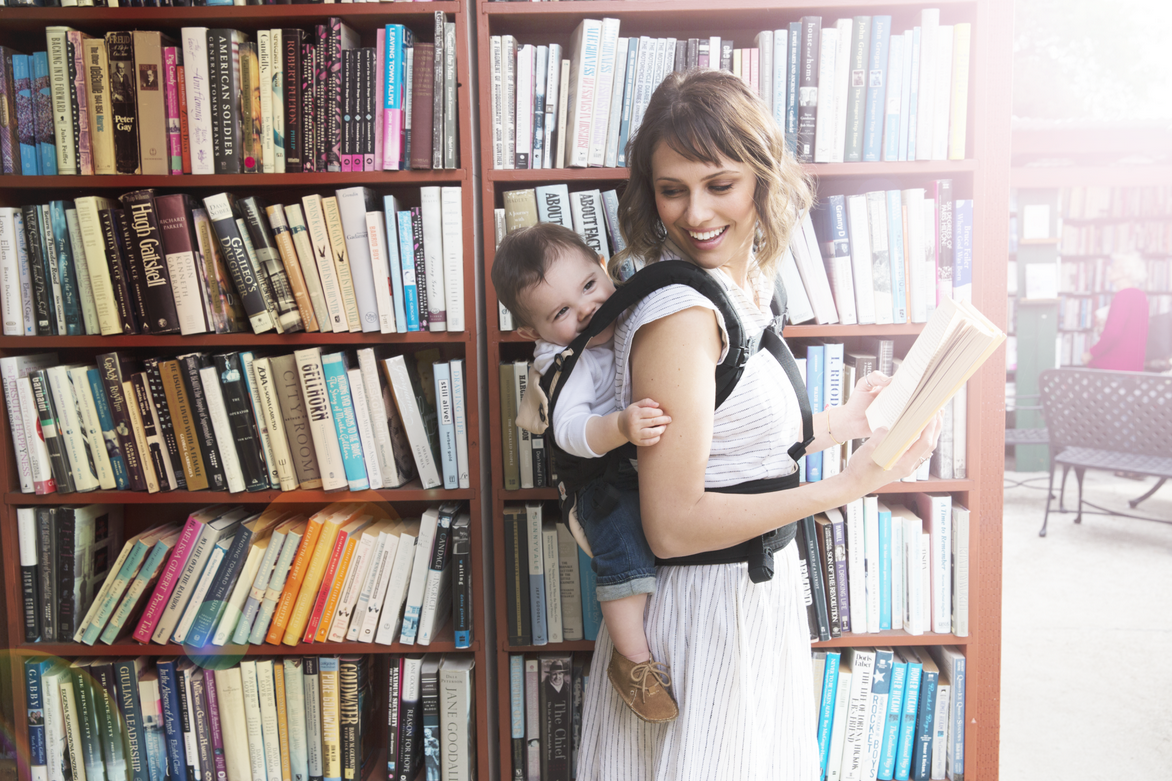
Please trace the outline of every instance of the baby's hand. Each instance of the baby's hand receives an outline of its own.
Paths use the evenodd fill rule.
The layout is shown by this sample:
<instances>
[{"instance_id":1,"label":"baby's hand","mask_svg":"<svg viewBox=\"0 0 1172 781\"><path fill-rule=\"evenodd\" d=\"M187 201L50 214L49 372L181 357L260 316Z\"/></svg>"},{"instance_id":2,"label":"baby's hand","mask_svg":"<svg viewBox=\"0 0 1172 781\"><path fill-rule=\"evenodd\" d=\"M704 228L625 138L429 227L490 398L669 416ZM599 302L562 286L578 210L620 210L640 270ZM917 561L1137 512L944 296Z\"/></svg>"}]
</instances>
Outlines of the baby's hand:
<instances>
[{"instance_id":1,"label":"baby's hand","mask_svg":"<svg viewBox=\"0 0 1172 781\"><path fill-rule=\"evenodd\" d=\"M658 403L650 399L644 399L630 405L619 414L618 421L619 430L626 439L637 446L648 446L656 444L660 439L666 427L671 421L669 416L662 414Z\"/></svg>"}]
</instances>

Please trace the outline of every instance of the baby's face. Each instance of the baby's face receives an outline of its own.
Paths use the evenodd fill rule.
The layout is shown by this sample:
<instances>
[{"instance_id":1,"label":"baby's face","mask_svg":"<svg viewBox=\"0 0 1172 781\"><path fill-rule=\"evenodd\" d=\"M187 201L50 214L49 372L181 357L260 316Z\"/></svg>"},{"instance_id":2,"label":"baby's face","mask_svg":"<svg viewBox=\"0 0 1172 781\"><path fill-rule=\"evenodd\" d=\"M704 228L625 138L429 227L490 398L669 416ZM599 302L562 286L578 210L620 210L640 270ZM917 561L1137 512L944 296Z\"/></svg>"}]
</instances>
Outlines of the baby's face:
<instances>
[{"instance_id":1,"label":"baby's face","mask_svg":"<svg viewBox=\"0 0 1172 781\"><path fill-rule=\"evenodd\" d=\"M600 259L595 259L576 251L566 251L555 257L546 273L544 281L522 292L521 303L534 321L532 329L521 329L548 342L561 346L569 345L588 325L597 309L616 291ZM591 344L600 344L613 337L614 327L613 322L600 334L591 340Z\"/></svg>"}]
</instances>

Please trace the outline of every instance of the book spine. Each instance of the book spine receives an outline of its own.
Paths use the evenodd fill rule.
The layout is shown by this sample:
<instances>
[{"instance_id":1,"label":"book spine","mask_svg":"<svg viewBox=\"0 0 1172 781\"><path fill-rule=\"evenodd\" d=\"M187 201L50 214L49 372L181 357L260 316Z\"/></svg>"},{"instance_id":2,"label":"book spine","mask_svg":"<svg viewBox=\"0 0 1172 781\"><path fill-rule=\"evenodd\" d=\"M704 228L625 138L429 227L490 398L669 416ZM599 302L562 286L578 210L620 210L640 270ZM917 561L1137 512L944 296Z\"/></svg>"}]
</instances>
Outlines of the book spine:
<instances>
[{"instance_id":1,"label":"book spine","mask_svg":"<svg viewBox=\"0 0 1172 781\"><path fill-rule=\"evenodd\" d=\"M379 318L377 300L375 296L365 216L368 211L372 210L373 196L367 188L353 187L337 190L337 210L344 236L345 254L348 259L347 267L353 282L352 286L361 330L365 332L379 331Z\"/></svg>"},{"instance_id":2,"label":"book spine","mask_svg":"<svg viewBox=\"0 0 1172 781\"><path fill-rule=\"evenodd\" d=\"M70 78L70 63L68 43L68 27L51 27L46 29L50 83L52 102L52 118L55 134L57 172L66 175L80 174L78 163L78 151L74 134L73 104L76 98L73 82Z\"/></svg>"},{"instance_id":3,"label":"book spine","mask_svg":"<svg viewBox=\"0 0 1172 781\"><path fill-rule=\"evenodd\" d=\"M375 433L370 414L370 406L367 399L361 368L347 370L348 383L366 471L371 488L385 488L385 481L379 461L379 448L375 438Z\"/></svg>"},{"instance_id":4,"label":"book spine","mask_svg":"<svg viewBox=\"0 0 1172 781\"><path fill-rule=\"evenodd\" d=\"M48 51L36 52L31 56L34 135L38 162L37 172L42 175L54 175L58 173L55 139L54 116L51 89L51 82Z\"/></svg>"},{"instance_id":5,"label":"book spine","mask_svg":"<svg viewBox=\"0 0 1172 781\"><path fill-rule=\"evenodd\" d=\"M302 131L302 105L299 87L304 66L303 60L304 32L296 29L282 29L281 34L281 52L277 53L280 58L282 70L281 81L282 88L281 103L283 110L283 130L285 173L299 173L303 171L302 163L305 147Z\"/></svg>"},{"instance_id":6,"label":"book spine","mask_svg":"<svg viewBox=\"0 0 1172 781\"><path fill-rule=\"evenodd\" d=\"M255 197L246 197L237 201L244 215L249 238L254 249L259 271L267 281L272 299L276 307L279 331L284 332L302 330L301 318L295 297L264 211Z\"/></svg>"},{"instance_id":7,"label":"book spine","mask_svg":"<svg viewBox=\"0 0 1172 781\"><path fill-rule=\"evenodd\" d=\"M339 197L329 197L321 199L321 209L332 252L332 260L345 307L346 318L350 332L359 332L366 330L360 310L353 280L347 240L341 215ZM366 207L362 206L363 220Z\"/></svg>"},{"instance_id":8,"label":"book spine","mask_svg":"<svg viewBox=\"0 0 1172 781\"><path fill-rule=\"evenodd\" d=\"M113 121L114 161L117 174L138 174L142 172L139 155L139 137L138 114L136 104L136 83L135 50L132 32L111 32L106 35L110 76L110 105Z\"/></svg>"},{"instance_id":9,"label":"book spine","mask_svg":"<svg viewBox=\"0 0 1172 781\"><path fill-rule=\"evenodd\" d=\"M35 335L53 335L53 318L51 308L51 297L48 286L48 277L44 263L43 234L40 228L40 210L38 206L30 205L22 208L24 240L28 249L32 296L34 303Z\"/></svg>"},{"instance_id":10,"label":"book spine","mask_svg":"<svg viewBox=\"0 0 1172 781\"><path fill-rule=\"evenodd\" d=\"M255 333L263 333L273 329L275 324L266 304L266 298L262 290L261 270L254 267L245 246L234 212L230 197L226 192L204 199L210 221L216 233L230 275Z\"/></svg>"},{"instance_id":11,"label":"book spine","mask_svg":"<svg viewBox=\"0 0 1172 781\"><path fill-rule=\"evenodd\" d=\"M166 116L168 163L169 173L173 175L183 175L183 147L180 108L179 85L181 62L181 49L173 46L163 47L164 97Z\"/></svg>"},{"instance_id":12,"label":"book spine","mask_svg":"<svg viewBox=\"0 0 1172 781\"><path fill-rule=\"evenodd\" d=\"M266 213L273 232L273 238L277 246L301 320L303 331L314 332L322 330L321 324L326 322L326 309L323 295L311 253L303 262L295 245L289 223L286 219L285 208L280 205L266 207Z\"/></svg>"},{"instance_id":13,"label":"book spine","mask_svg":"<svg viewBox=\"0 0 1172 781\"><path fill-rule=\"evenodd\" d=\"M170 770L170 776L173 781L187 781L187 761L182 734L182 719L178 696L176 673L176 662L172 658L157 661L158 682L167 750L167 760Z\"/></svg>"},{"instance_id":14,"label":"book spine","mask_svg":"<svg viewBox=\"0 0 1172 781\"><path fill-rule=\"evenodd\" d=\"M406 326L407 331L419 331L421 327L419 319L420 315L419 298L415 269L415 244L413 230L412 210L404 210L397 213L399 248Z\"/></svg>"},{"instance_id":15,"label":"book spine","mask_svg":"<svg viewBox=\"0 0 1172 781\"><path fill-rule=\"evenodd\" d=\"M271 468L275 469L278 484L283 491L295 490L298 484L283 420L279 404L271 362L266 358L257 358L252 361L252 376L250 387L254 388L254 402L267 430L272 459Z\"/></svg>"},{"instance_id":16,"label":"book spine","mask_svg":"<svg viewBox=\"0 0 1172 781\"><path fill-rule=\"evenodd\" d=\"M106 208L100 210L98 214L105 257L108 263L110 298L105 299L107 307L112 305L111 314L114 320L110 325L112 334L138 334L138 318L135 311L135 304L130 295L130 281L125 252L125 245L122 230L122 210Z\"/></svg>"},{"instance_id":17,"label":"book spine","mask_svg":"<svg viewBox=\"0 0 1172 781\"><path fill-rule=\"evenodd\" d=\"M39 206L41 235L44 261L51 299L52 322L54 335L63 336L68 334L67 315L61 277L61 267L58 255L58 245L53 231L52 204L43 204Z\"/></svg>"},{"instance_id":18,"label":"book spine","mask_svg":"<svg viewBox=\"0 0 1172 781\"><path fill-rule=\"evenodd\" d=\"M207 42L209 79L211 88L212 132L214 167L217 174L243 173L243 141L241 108L238 96L240 92L240 56L237 32L227 29L210 29Z\"/></svg>"},{"instance_id":19,"label":"book spine","mask_svg":"<svg viewBox=\"0 0 1172 781\"><path fill-rule=\"evenodd\" d=\"M821 17L809 16L801 18L800 98L798 108L797 153L798 161L813 162L817 109L819 101L819 89L818 76L821 22Z\"/></svg>"},{"instance_id":20,"label":"book spine","mask_svg":"<svg viewBox=\"0 0 1172 781\"><path fill-rule=\"evenodd\" d=\"M304 395L309 424L324 490L329 491L347 487L347 480L332 413L327 384L323 373L320 347L306 350L299 350L294 353Z\"/></svg>"},{"instance_id":21,"label":"book spine","mask_svg":"<svg viewBox=\"0 0 1172 781\"><path fill-rule=\"evenodd\" d=\"M26 241L23 210L12 208L12 223L13 229L12 238L17 258L22 314L23 336L36 336L36 304L33 294L32 257Z\"/></svg>"},{"instance_id":22,"label":"book spine","mask_svg":"<svg viewBox=\"0 0 1172 781\"><path fill-rule=\"evenodd\" d=\"M130 381L123 386L129 387L137 403L137 407L132 407L132 424L141 421L143 439L146 443L146 451L150 457L150 462L158 483L158 490L173 490L178 487L171 460L167 453L154 407L148 382L145 372L132 374ZM150 479L148 472L148 491Z\"/></svg>"},{"instance_id":23,"label":"book spine","mask_svg":"<svg viewBox=\"0 0 1172 781\"><path fill-rule=\"evenodd\" d=\"M420 189L422 232L422 244L426 270L428 317L428 327L431 332L448 330L447 315L447 296L445 283L442 214L440 187L423 187Z\"/></svg>"},{"instance_id":24,"label":"book spine","mask_svg":"<svg viewBox=\"0 0 1172 781\"><path fill-rule=\"evenodd\" d=\"M133 263L142 280L141 289L146 316L141 324L144 333L163 334L180 332L174 293L162 243L153 190L141 190L122 196L124 211L135 250L132 254Z\"/></svg>"},{"instance_id":25,"label":"book spine","mask_svg":"<svg viewBox=\"0 0 1172 781\"><path fill-rule=\"evenodd\" d=\"M213 144L213 86L209 69L210 39L207 28L199 27L183 27L182 32L184 73L184 82L188 123L188 139L190 146L190 172L194 174L211 174L215 172L215 160Z\"/></svg>"},{"instance_id":26,"label":"book spine","mask_svg":"<svg viewBox=\"0 0 1172 781\"><path fill-rule=\"evenodd\" d=\"M37 175L39 166L36 149L32 67L31 57L27 55L12 54L12 89L13 87L10 121L14 120L5 135L10 146L14 174L17 170L24 175Z\"/></svg>"},{"instance_id":27,"label":"book spine","mask_svg":"<svg viewBox=\"0 0 1172 781\"><path fill-rule=\"evenodd\" d=\"M64 219L68 238L70 267L68 268L69 280L75 287L77 303L81 310L82 323L78 327L79 334L98 334L100 329L97 322L96 311L90 280L85 246L82 239L77 211L71 202L64 202ZM13 275L12 291L17 294L18 289Z\"/></svg>"},{"instance_id":28,"label":"book spine","mask_svg":"<svg viewBox=\"0 0 1172 781\"><path fill-rule=\"evenodd\" d=\"M342 48L352 48L343 44L343 23L340 18L331 17L325 26L324 66L325 70L325 89L324 100L321 106L324 110L325 124L325 156L324 165L320 170L331 171L341 171L342 86Z\"/></svg>"},{"instance_id":29,"label":"book spine","mask_svg":"<svg viewBox=\"0 0 1172 781\"><path fill-rule=\"evenodd\" d=\"M24 634L26 642L35 642L41 636L40 611L39 575L37 563L37 534L35 510L21 507L18 511L18 531L22 601L24 612Z\"/></svg>"},{"instance_id":30,"label":"book spine","mask_svg":"<svg viewBox=\"0 0 1172 781\"><path fill-rule=\"evenodd\" d=\"M64 434L59 428L59 420L53 402L48 374L42 370L38 370L29 377L41 430L49 455L50 466L59 492L70 493L76 490L64 440Z\"/></svg>"},{"instance_id":31,"label":"book spine","mask_svg":"<svg viewBox=\"0 0 1172 781\"><path fill-rule=\"evenodd\" d=\"M166 291L171 298L175 313L175 324L183 335L202 334L209 330L205 314L205 288L201 283L200 267L197 263L198 243L193 222L190 215L192 203L186 195L168 195L157 198L154 206L170 289Z\"/></svg>"},{"instance_id":32,"label":"book spine","mask_svg":"<svg viewBox=\"0 0 1172 781\"><path fill-rule=\"evenodd\" d=\"M887 72L891 26L891 17L884 15L874 15L871 20L869 55L862 159L866 162L876 162L880 160L886 107Z\"/></svg>"},{"instance_id":33,"label":"book spine","mask_svg":"<svg viewBox=\"0 0 1172 781\"><path fill-rule=\"evenodd\" d=\"M343 353L321 355L321 366L343 468L350 490L365 490L371 486L366 471L363 450L359 435L353 400L350 391L346 364Z\"/></svg>"},{"instance_id":34,"label":"book spine","mask_svg":"<svg viewBox=\"0 0 1172 781\"><path fill-rule=\"evenodd\" d=\"M216 673L211 670L206 670L204 678L205 690L207 699L208 729L211 744L210 748L216 781L225 781L229 778L227 767L227 759L224 747L221 713L220 708L220 696L221 687L216 678Z\"/></svg>"}]
</instances>

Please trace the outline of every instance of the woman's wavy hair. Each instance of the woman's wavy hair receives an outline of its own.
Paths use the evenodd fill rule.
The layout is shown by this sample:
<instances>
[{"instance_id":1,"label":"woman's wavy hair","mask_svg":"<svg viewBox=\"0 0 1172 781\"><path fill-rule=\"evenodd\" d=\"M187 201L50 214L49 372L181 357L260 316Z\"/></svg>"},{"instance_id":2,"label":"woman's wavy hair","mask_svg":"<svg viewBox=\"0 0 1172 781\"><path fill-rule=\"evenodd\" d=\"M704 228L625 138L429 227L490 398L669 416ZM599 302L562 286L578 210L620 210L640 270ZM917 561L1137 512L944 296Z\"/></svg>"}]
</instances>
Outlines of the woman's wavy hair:
<instances>
[{"instance_id":1,"label":"woman's wavy hair","mask_svg":"<svg viewBox=\"0 0 1172 781\"><path fill-rule=\"evenodd\" d=\"M785 143L783 133L760 98L739 78L725 71L696 70L668 75L651 97L638 131L627 145L627 162L631 175L618 207L620 228L628 248L610 261L611 276L619 280L618 269L625 257L652 261L660 259L664 237L656 206L651 157L660 143L666 143L688 160L717 165L724 159L748 165L757 177L754 197L758 220L754 262L764 273L773 274L801 217L813 203L813 185Z\"/></svg>"}]
</instances>

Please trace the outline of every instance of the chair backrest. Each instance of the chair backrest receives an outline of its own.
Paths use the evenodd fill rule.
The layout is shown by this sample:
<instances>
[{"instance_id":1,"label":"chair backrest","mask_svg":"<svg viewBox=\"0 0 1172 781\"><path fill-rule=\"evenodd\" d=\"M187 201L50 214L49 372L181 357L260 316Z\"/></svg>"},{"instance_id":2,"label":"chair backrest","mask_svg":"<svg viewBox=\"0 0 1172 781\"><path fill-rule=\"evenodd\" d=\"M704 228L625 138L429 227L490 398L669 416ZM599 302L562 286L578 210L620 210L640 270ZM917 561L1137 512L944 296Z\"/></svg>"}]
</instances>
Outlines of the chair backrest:
<instances>
[{"instance_id":1,"label":"chair backrest","mask_svg":"<svg viewBox=\"0 0 1172 781\"><path fill-rule=\"evenodd\" d=\"M1153 314L1149 320L1148 334L1146 348L1146 360L1172 359L1172 312Z\"/></svg>"},{"instance_id":2,"label":"chair backrest","mask_svg":"<svg viewBox=\"0 0 1172 781\"><path fill-rule=\"evenodd\" d=\"M1172 376L1138 372L1108 371L1078 368L1046 369L1038 378L1045 421L1050 433L1052 452L1056 453L1068 446L1095 448L1148 456L1172 456Z\"/></svg>"}]
</instances>

